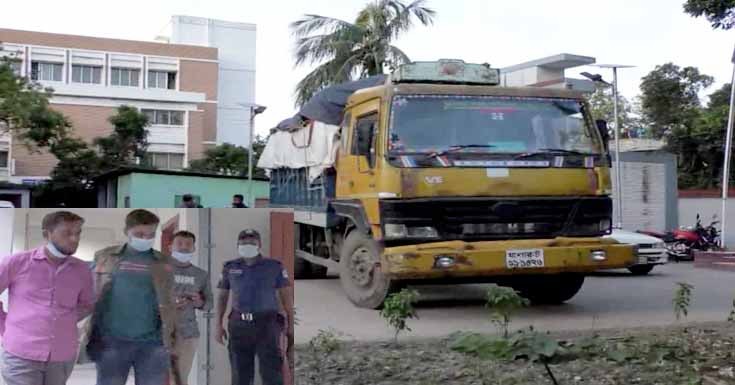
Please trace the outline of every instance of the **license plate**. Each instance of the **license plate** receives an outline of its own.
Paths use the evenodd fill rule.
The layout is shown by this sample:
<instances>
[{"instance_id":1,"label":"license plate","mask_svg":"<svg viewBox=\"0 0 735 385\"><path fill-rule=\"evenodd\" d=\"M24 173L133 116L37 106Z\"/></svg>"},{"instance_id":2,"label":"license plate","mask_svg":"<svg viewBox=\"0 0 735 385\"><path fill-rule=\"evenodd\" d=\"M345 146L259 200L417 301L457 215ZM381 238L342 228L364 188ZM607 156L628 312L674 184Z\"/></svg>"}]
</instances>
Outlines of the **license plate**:
<instances>
[{"instance_id":1,"label":"license plate","mask_svg":"<svg viewBox=\"0 0 735 385\"><path fill-rule=\"evenodd\" d=\"M506 265L508 269L529 268L541 268L545 266L543 249L529 249L525 250L506 250Z\"/></svg>"}]
</instances>

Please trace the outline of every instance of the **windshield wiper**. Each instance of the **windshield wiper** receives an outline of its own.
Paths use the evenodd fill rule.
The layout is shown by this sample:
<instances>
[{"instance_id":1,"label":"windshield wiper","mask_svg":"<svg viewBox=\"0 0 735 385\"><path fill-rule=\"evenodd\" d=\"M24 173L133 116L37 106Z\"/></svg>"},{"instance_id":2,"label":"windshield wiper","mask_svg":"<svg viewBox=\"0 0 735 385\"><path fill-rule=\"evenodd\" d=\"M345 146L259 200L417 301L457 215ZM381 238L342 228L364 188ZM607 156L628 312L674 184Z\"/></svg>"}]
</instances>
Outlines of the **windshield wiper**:
<instances>
[{"instance_id":1,"label":"windshield wiper","mask_svg":"<svg viewBox=\"0 0 735 385\"><path fill-rule=\"evenodd\" d=\"M518 155L513 159L522 159L539 155L546 154L555 154L576 155L589 155L588 153L584 153L579 151L562 149L550 148L541 148L537 150L537 151Z\"/></svg>"},{"instance_id":2,"label":"windshield wiper","mask_svg":"<svg viewBox=\"0 0 735 385\"><path fill-rule=\"evenodd\" d=\"M434 158L445 155L448 153L456 151L463 149L472 148L492 148L496 147L495 145L471 144L466 144L462 145L453 145L448 148L444 150L427 154L427 158Z\"/></svg>"}]
</instances>

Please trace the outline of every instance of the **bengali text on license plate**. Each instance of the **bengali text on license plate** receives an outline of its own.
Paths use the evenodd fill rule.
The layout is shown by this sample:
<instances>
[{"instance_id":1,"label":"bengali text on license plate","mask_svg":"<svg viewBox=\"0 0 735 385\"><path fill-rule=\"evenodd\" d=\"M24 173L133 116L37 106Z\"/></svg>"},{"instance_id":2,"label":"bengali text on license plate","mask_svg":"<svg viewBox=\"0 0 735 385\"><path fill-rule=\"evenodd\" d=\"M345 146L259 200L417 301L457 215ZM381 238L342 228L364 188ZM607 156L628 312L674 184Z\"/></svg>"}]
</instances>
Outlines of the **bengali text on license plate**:
<instances>
[{"instance_id":1,"label":"bengali text on license plate","mask_svg":"<svg viewBox=\"0 0 735 385\"><path fill-rule=\"evenodd\" d=\"M518 268L539 268L544 267L544 256L543 249L531 249L527 250L506 250L506 266L511 269Z\"/></svg>"}]
</instances>

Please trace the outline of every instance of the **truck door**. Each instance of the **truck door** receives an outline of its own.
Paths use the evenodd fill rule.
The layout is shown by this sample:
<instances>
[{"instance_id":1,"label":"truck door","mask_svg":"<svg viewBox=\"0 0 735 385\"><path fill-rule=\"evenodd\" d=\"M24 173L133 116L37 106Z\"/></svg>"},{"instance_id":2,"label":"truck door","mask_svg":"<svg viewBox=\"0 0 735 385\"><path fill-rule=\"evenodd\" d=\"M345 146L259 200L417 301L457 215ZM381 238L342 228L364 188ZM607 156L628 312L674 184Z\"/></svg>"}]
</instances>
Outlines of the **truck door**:
<instances>
[{"instance_id":1,"label":"truck door","mask_svg":"<svg viewBox=\"0 0 735 385\"><path fill-rule=\"evenodd\" d=\"M341 198L363 199L370 198L376 198L375 175L378 154L379 114L379 100L363 103L350 109L343 124L342 131L343 138L338 161L337 196Z\"/></svg>"}]
</instances>

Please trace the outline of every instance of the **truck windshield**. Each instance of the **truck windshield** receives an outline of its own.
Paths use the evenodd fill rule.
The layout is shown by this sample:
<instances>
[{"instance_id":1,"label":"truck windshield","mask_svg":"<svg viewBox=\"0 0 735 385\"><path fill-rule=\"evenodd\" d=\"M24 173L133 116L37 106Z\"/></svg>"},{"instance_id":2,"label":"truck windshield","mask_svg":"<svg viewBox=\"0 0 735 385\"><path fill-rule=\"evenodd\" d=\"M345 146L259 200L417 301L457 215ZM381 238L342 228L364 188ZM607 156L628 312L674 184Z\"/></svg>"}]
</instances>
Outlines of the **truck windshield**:
<instances>
[{"instance_id":1,"label":"truck windshield","mask_svg":"<svg viewBox=\"0 0 735 385\"><path fill-rule=\"evenodd\" d=\"M479 96L400 95L395 97L392 102L389 149L393 153L429 153L442 151L505 154L518 154L562 152L577 154L599 154L602 147L598 138L593 132L584 115L583 105L578 100L566 99Z\"/></svg>"}]
</instances>

